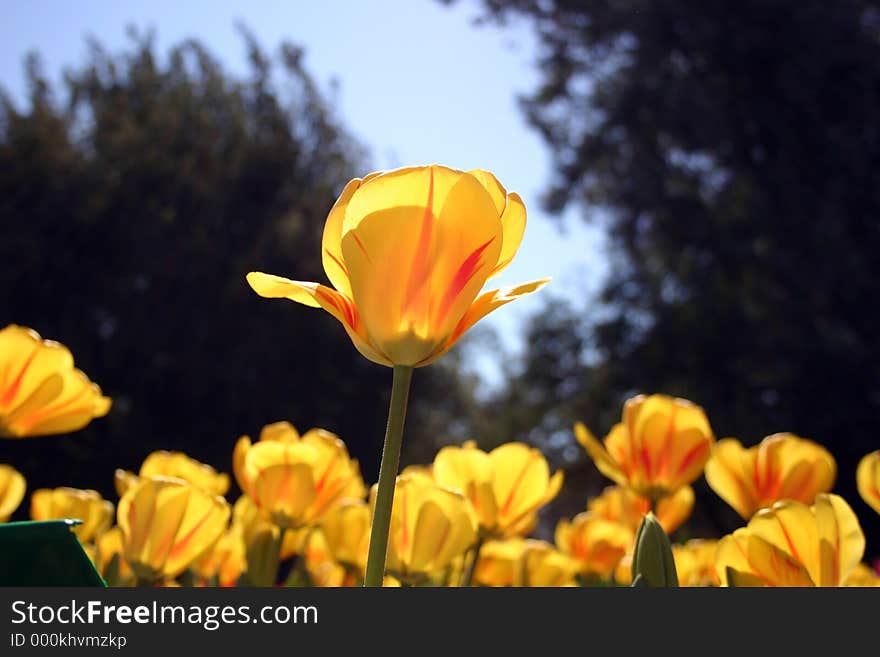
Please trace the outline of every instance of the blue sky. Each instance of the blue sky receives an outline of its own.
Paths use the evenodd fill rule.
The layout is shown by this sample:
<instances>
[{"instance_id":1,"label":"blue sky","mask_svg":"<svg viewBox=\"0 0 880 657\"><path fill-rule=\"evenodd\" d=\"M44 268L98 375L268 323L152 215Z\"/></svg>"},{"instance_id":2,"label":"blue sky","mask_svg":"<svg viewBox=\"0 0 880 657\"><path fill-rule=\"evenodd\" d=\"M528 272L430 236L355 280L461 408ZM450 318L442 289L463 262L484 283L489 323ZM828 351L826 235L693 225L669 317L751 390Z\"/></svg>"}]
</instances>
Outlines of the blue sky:
<instances>
[{"instance_id":1,"label":"blue sky","mask_svg":"<svg viewBox=\"0 0 880 657\"><path fill-rule=\"evenodd\" d=\"M370 149L375 169L436 162L463 169L479 167L494 171L506 188L520 192L530 213L524 243L514 262L497 281L503 285L549 276L555 278L547 291L582 298L596 288L604 271L600 231L568 215L557 225L539 208L539 196L550 175L549 154L516 107L516 94L531 90L537 81L535 40L525 24L474 27L477 3L461 2L448 8L433 0L325 0L321 2L186 2L163 0L140 2L35 0L4 4L4 20L0 30L0 84L19 98L23 90L22 62L26 51L37 50L53 78L66 66L79 64L87 54L85 36L94 35L112 52L126 46L126 25L155 29L160 52L185 38L196 37L233 72L245 71L244 46L234 24L242 20L267 50L287 39L304 47L306 67L326 89L335 78L339 84L336 112L345 125ZM485 321L496 329L509 349L521 348L520 329L525 318L540 307L539 294L499 310ZM499 374L489 357L477 360L475 367L492 383Z\"/></svg>"}]
</instances>

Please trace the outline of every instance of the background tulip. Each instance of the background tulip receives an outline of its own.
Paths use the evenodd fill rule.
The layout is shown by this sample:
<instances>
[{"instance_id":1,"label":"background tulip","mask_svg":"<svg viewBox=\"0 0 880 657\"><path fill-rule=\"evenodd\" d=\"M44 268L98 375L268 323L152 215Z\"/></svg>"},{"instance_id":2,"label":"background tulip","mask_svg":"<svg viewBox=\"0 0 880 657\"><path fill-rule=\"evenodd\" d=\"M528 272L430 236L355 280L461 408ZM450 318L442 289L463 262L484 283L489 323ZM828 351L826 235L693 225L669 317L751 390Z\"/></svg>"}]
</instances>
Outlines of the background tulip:
<instances>
[{"instance_id":1,"label":"background tulip","mask_svg":"<svg viewBox=\"0 0 880 657\"><path fill-rule=\"evenodd\" d=\"M423 477L400 476L397 481L392 511L387 565L389 572L403 581L416 583L442 571L474 544L477 538L477 523L470 505L461 493L437 485Z\"/></svg>"},{"instance_id":2,"label":"background tulip","mask_svg":"<svg viewBox=\"0 0 880 657\"><path fill-rule=\"evenodd\" d=\"M684 544L672 544L672 551L680 586L687 587L693 587L720 586L720 580L716 570L715 563L718 541L702 539L693 539Z\"/></svg>"},{"instance_id":3,"label":"background tulip","mask_svg":"<svg viewBox=\"0 0 880 657\"><path fill-rule=\"evenodd\" d=\"M4 464L0 464L0 522L6 522L19 506L23 500L26 490L26 482L24 476L11 466Z\"/></svg>"},{"instance_id":4,"label":"background tulip","mask_svg":"<svg viewBox=\"0 0 880 657\"><path fill-rule=\"evenodd\" d=\"M385 365L425 366L440 357L478 320L502 305L542 288L547 279L478 294L486 281L509 264L519 247L525 227L527 213L517 193L507 193L492 173L479 170L466 172L434 165L374 173L350 181L329 213L323 234L322 255L325 271L333 287L291 280L258 272L249 273L246 280L261 297L286 298L313 307L321 307L341 322L357 349L369 360Z\"/></svg>"},{"instance_id":5,"label":"background tulip","mask_svg":"<svg viewBox=\"0 0 880 657\"><path fill-rule=\"evenodd\" d=\"M41 489L34 491L31 497L30 515L33 520L78 519L83 523L72 529L81 543L88 543L110 528L113 522L114 508L112 503L104 499L97 491L62 487L54 489Z\"/></svg>"},{"instance_id":6,"label":"background tulip","mask_svg":"<svg viewBox=\"0 0 880 657\"><path fill-rule=\"evenodd\" d=\"M716 569L724 586L732 583L738 586L841 586L863 558L865 539L855 514L843 498L833 494L819 494L811 507L797 501L782 501L756 513L746 526L721 539L716 551Z\"/></svg>"},{"instance_id":7,"label":"background tulip","mask_svg":"<svg viewBox=\"0 0 880 657\"><path fill-rule=\"evenodd\" d=\"M232 526L225 532L209 551L193 563L192 568L201 580L207 583L216 582L217 585L225 587L235 586L247 567L246 556L246 549L241 526Z\"/></svg>"},{"instance_id":8,"label":"background tulip","mask_svg":"<svg viewBox=\"0 0 880 657\"><path fill-rule=\"evenodd\" d=\"M362 577L366 566L369 543L371 516L369 505L364 501L357 499L346 499L325 515L321 524L321 529L327 548L335 561Z\"/></svg>"},{"instance_id":9,"label":"background tulip","mask_svg":"<svg viewBox=\"0 0 880 657\"><path fill-rule=\"evenodd\" d=\"M584 447L600 471L615 482L655 501L694 481L700 474L709 455L714 439L708 420L700 407L687 400L657 394L649 396L639 395L626 401L623 412L623 421L612 428L602 445L582 423L575 423L575 437Z\"/></svg>"},{"instance_id":10,"label":"background tulip","mask_svg":"<svg viewBox=\"0 0 880 657\"><path fill-rule=\"evenodd\" d=\"M581 573L585 575L595 575L605 579L609 578L622 558L632 546L634 538L634 531L628 526L602 518L590 512L577 514L571 521L562 520L556 525L555 542L559 550L570 557L576 562Z\"/></svg>"},{"instance_id":11,"label":"background tulip","mask_svg":"<svg viewBox=\"0 0 880 657\"><path fill-rule=\"evenodd\" d=\"M111 405L111 399L103 396L99 387L90 381L84 373L74 367L73 357L68 349L57 342L41 339L37 332L14 324L0 330L0 437L11 437L15 438L72 432L85 426L94 418L106 415Z\"/></svg>"},{"instance_id":12,"label":"background tulip","mask_svg":"<svg viewBox=\"0 0 880 657\"><path fill-rule=\"evenodd\" d=\"M249 437L243 436L236 444L234 456L234 471L240 487L273 522L285 529L296 529L317 525L326 513L345 498L363 498L366 492L357 462L350 458L343 442L332 433L318 429L310 430L301 436L277 425L272 425L262 436L259 442L252 444Z\"/></svg>"},{"instance_id":13,"label":"background tulip","mask_svg":"<svg viewBox=\"0 0 880 657\"><path fill-rule=\"evenodd\" d=\"M858 491L863 500L876 511L880 514L880 449L867 455L861 459L858 465L856 474Z\"/></svg>"},{"instance_id":14,"label":"background tulip","mask_svg":"<svg viewBox=\"0 0 880 657\"><path fill-rule=\"evenodd\" d=\"M515 537L509 539L488 541L483 548L475 570L474 581L482 585L497 587L557 587L574 585L574 577L578 570L578 564L545 541Z\"/></svg>"},{"instance_id":15,"label":"background tulip","mask_svg":"<svg viewBox=\"0 0 880 657\"><path fill-rule=\"evenodd\" d=\"M549 465L540 450L518 442L505 443L488 453L478 449L473 442L467 442L461 447L444 447L436 454L432 470L434 480L439 484L462 492L471 503L484 536L493 537L505 537L527 533L535 525L537 511L555 497L562 485L563 473L559 470L551 476Z\"/></svg>"},{"instance_id":16,"label":"background tulip","mask_svg":"<svg viewBox=\"0 0 880 657\"><path fill-rule=\"evenodd\" d=\"M638 495L630 489L620 486L610 486L605 488L599 496L587 501L587 510L599 517L625 525L635 532L645 514L652 509L650 499ZM683 486L672 494L659 500L656 505L655 513L665 532L669 535L676 529L690 516L694 503L694 490L689 486Z\"/></svg>"},{"instance_id":17,"label":"background tulip","mask_svg":"<svg viewBox=\"0 0 880 657\"><path fill-rule=\"evenodd\" d=\"M166 578L174 578L213 547L226 529L231 510L223 498L212 495L184 480L164 477L143 478L121 498L117 511L117 520L124 537L125 557L140 581L154 583Z\"/></svg>"},{"instance_id":18,"label":"background tulip","mask_svg":"<svg viewBox=\"0 0 880 657\"><path fill-rule=\"evenodd\" d=\"M705 467L706 480L712 489L744 518L748 519L757 511L783 499L795 500L808 504L812 503L817 494L830 491L835 480L836 464L831 454L815 442L801 438L789 433L780 433L767 437L755 446L745 449L737 439L727 438L717 442Z\"/></svg>"}]
</instances>

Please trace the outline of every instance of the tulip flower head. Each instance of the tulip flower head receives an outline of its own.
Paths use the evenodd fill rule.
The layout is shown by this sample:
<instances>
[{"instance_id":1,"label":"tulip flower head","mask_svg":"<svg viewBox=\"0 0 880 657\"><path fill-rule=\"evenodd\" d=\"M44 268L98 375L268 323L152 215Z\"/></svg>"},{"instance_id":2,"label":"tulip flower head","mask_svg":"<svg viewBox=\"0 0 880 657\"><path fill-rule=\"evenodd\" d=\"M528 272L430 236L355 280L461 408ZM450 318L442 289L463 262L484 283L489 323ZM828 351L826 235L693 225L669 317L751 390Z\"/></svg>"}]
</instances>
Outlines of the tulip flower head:
<instances>
[{"instance_id":1,"label":"tulip flower head","mask_svg":"<svg viewBox=\"0 0 880 657\"><path fill-rule=\"evenodd\" d=\"M487 454L468 441L462 447L450 446L442 448L435 457L432 470L434 480L439 484L462 492L472 505L478 519L482 535L490 537L506 537L528 533L536 523L538 510L549 502L559 493L563 480L562 470L551 475L549 465L540 450L518 442L505 443Z\"/></svg>"},{"instance_id":2,"label":"tulip flower head","mask_svg":"<svg viewBox=\"0 0 880 657\"><path fill-rule=\"evenodd\" d=\"M654 500L658 500L693 482L701 473L714 441L714 436L704 412L700 407L687 400L657 394L649 396L640 395L625 401L622 422L614 425L602 445L582 423L577 423L574 428L576 438L586 450L600 472L620 485L631 489L641 496Z\"/></svg>"},{"instance_id":3,"label":"tulip flower head","mask_svg":"<svg viewBox=\"0 0 880 657\"><path fill-rule=\"evenodd\" d=\"M835 494L818 494L812 507L796 501L782 501L756 513L745 528L739 529L721 539L716 551L716 570L723 585L748 586L813 586L830 587L843 585L860 562L865 548L865 538L854 512L842 498Z\"/></svg>"},{"instance_id":4,"label":"tulip flower head","mask_svg":"<svg viewBox=\"0 0 880 657\"><path fill-rule=\"evenodd\" d=\"M0 522L6 522L19 506L24 498L26 490L26 482L24 476L8 464L0 464Z\"/></svg>"},{"instance_id":5,"label":"tulip flower head","mask_svg":"<svg viewBox=\"0 0 880 657\"><path fill-rule=\"evenodd\" d=\"M102 576L110 586L131 586L134 582L134 574L124 555L124 543L122 531L118 526L113 526L98 537L95 543L95 565ZM111 564L115 561L115 572L111 572Z\"/></svg>"},{"instance_id":6,"label":"tulip flower head","mask_svg":"<svg viewBox=\"0 0 880 657\"><path fill-rule=\"evenodd\" d=\"M680 586L687 587L720 587L720 580L716 571L715 562L718 541L703 539L693 539L684 544L673 544L672 550Z\"/></svg>"},{"instance_id":7,"label":"tulip flower head","mask_svg":"<svg viewBox=\"0 0 880 657\"><path fill-rule=\"evenodd\" d=\"M732 438L723 439L715 445L705 468L706 480L711 488L747 521L758 510L784 499L794 500L807 504L812 503L817 494L831 491L835 478L836 464L832 454L816 443L785 432L769 436L753 447L744 448L740 442Z\"/></svg>"},{"instance_id":8,"label":"tulip flower head","mask_svg":"<svg viewBox=\"0 0 880 657\"><path fill-rule=\"evenodd\" d=\"M136 483L139 477L163 476L182 479L202 488L212 495L225 495L229 488L229 476L224 473L219 473L211 466L200 462L181 452L161 450L150 453L143 462L138 475L124 470L118 470L115 474L115 481L117 493L122 496L128 488Z\"/></svg>"},{"instance_id":9,"label":"tulip flower head","mask_svg":"<svg viewBox=\"0 0 880 657\"><path fill-rule=\"evenodd\" d=\"M865 502L878 513L880 513L880 449L864 456L860 461L857 467L856 476L858 492Z\"/></svg>"},{"instance_id":10,"label":"tulip flower head","mask_svg":"<svg viewBox=\"0 0 880 657\"><path fill-rule=\"evenodd\" d=\"M546 279L478 294L487 280L505 268L512 260L522 240L526 222L526 209L517 193L508 193L491 172L477 170L466 172L434 165L378 172L350 181L329 213L323 233L322 256L325 272L333 287L256 272L249 273L246 280L258 295L269 298L286 298L308 306L323 308L342 324L358 351L371 361L388 366L425 366L444 355L475 322L499 307L542 288Z\"/></svg>"},{"instance_id":11,"label":"tulip flower head","mask_svg":"<svg viewBox=\"0 0 880 657\"><path fill-rule=\"evenodd\" d=\"M83 523L71 529L83 545L93 540L109 529L113 522L114 508L112 503L104 499L97 491L62 487L53 489L41 489L34 491L31 497L30 515L33 520L78 519Z\"/></svg>"},{"instance_id":12,"label":"tulip flower head","mask_svg":"<svg viewBox=\"0 0 880 657\"><path fill-rule=\"evenodd\" d=\"M321 524L321 529L327 548L334 559L348 570L362 576L366 566L369 543L371 515L369 504L359 499L346 499L325 515Z\"/></svg>"},{"instance_id":13,"label":"tulip flower head","mask_svg":"<svg viewBox=\"0 0 880 657\"><path fill-rule=\"evenodd\" d=\"M389 573L405 582L419 582L442 571L474 545L477 538L477 522L472 509L462 493L438 485L423 477L398 476L396 484L392 508L387 566ZM375 486L371 495L375 496Z\"/></svg>"},{"instance_id":14,"label":"tulip flower head","mask_svg":"<svg viewBox=\"0 0 880 657\"><path fill-rule=\"evenodd\" d=\"M559 551L551 544L541 540L514 537L509 539L487 541L481 550L474 574L474 581L482 586L503 587L553 587L574 586L574 578L579 569L577 562Z\"/></svg>"},{"instance_id":15,"label":"tulip flower head","mask_svg":"<svg viewBox=\"0 0 880 657\"><path fill-rule=\"evenodd\" d=\"M298 529L319 524L325 514L345 498L363 498L366 492L357 461L350 458L344 443L335 435L322 429L312 429L301 436L292 426L285 422L267 426L261 434L261 439L254 444L248 436L241 437L235 447L233 458L235 475L241 488L274 523L285 529Z\"/></svg>"},{"instance_id":16,"label":"tulip flower head","mask_svg":"<svg viewBox=\"0 0 880 657\"><path fill-rule=\"evenodd\" d=\"M224 533L211 549L207 552L192 565L192 569L204 582L217 584L222 587L230 587L236 585L240 577L247 567L245 551L246 548L242 528L238 526L233 526Z\"/></svg>"},{"instance_id":17,"label":"tulip flower head","mask_svg":"<svg viewBox=\"0 0 880 657\"><path fill-rule=\"evenodd\" d=\"M632 546L635 532L628 526L601 518L590 512L583 512L574 517L571 521L561 520L557 525L555 535L556 545L561 552L568 555L577 562L580 572L585 575L595 575L603 579L609 578L622 558Z\"/></svg>"},{"instance_id":18,"label":"tulip flower head","mask_svg":"<svg viewBox=\"0 0 880 657\"><path fill-rule=\"evenodd\" d=\"M230 514L229 505L222 497L212 495L184 480L166 477L153 477L142 479L121 498L117 511L117 521L123 535L125 549L123 554L140 581L151 583L176 577L213 547L226 530Z\"/></svg>"},{"instance_id":19,"label":"tulip flower head","mask_svg":"<svg viewBox=\"0 0 880 657\"><path fill-rule=\"evenodd\" d=\"M640 496L628 488L614 485L606 487L598 497L588 500L587 510L600 518L625 525L635 532L647 512L651 510L651 503L649 499ZM670 534L682 524L690 515L693 508L695 498L693 489L689 486L683 486L672 494L659 500L656 505L656 516L666 533Z\"/></svg>"},{"instance_id":20,"label":"tulip flower head","mask_svg":"<svg viewBox=\"0 0 880 657\"><path fill-rule=\"evenodd\" d=\"M15 325L10 325L0 331L0 437L20 438L73 432L87 425L92 419L106 415L111 407L111 400L101 394L100 388L89 380L85 374L74 367L73 356L67 348L56 342L42 339L34 330Z\"/></svg>"}]
</instances>

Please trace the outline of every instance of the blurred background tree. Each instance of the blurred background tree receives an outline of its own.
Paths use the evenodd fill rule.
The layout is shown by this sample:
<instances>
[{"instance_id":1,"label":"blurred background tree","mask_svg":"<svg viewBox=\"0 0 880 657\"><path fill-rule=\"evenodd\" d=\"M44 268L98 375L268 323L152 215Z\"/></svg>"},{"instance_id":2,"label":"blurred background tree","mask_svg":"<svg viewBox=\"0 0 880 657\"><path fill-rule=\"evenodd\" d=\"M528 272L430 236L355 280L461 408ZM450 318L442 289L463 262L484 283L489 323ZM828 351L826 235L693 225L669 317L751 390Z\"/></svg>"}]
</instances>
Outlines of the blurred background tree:
<instances>
[{"instance_id":1,"label":"blurred background tree","mask_svg":"<svg viewBox=\"0 0 880 657\"><path fill-rule=\"evenodd\" d=\"M330 111L332 104L305 70L302 50L286 43L271 57L243 30L249 53L249 72L242 80L231 75L197 42L187 42L159 55L152 36L132 32L128 51L112 55L93 42L88 63L66 73L62 89L49 83L34 55L28 60L29 104L19 109L5 93L0 100L0 283L5 295L0 324L21 323L69 346L79 366L115 400L110 415L72 436L1 442L2 459L25 473L30 493L37 487L67 485L97 489L113 499L114 468L137 469L145 456L155 449L178 449L230 473L233 442L241 433L256 436L262 425L286 418L302 430L319 425L340 434L360 461L368 482L376 479L390 388L390 370L364 360L331 318L284 302L260 300L247 286L244 275L253 268L321 281L320 240L326 214L346 181L368 171L367 154ZM408 441L438 430L438 413L457 414L454 369L442 365L421 371L416 379ZM27 517L27 503L16 517Z\"/></svg>"},{"instance_id":2,"label":"blurred background tree","mask_svg":"<svg viewBox=\"0 0 880 657\"><path fill-rule=\"evenodd\" d=\"M880 522L855 492L854 472L858 457L878 446L875 425L880 415L880 313L876 308L880 259L880 4L868 1L768 0L650 1L484 0L487 19L530 21L541 42L540 85L521 101L523 111L553 153L554 173L543 200L556 213L573 204L606 227L613 249L610 274L599 300L566 310L548 302L548 313L535 318L531 338L524 371L536 376L511 377L499 400L516 405L511 434L525 435L540 426L544 441L579 417L603 435L619 416L621 401L635 392L661 391L690 398L704 406L719 437L733 434L749 445L776 431L792 431L826 444L839 460L837 488L857 510L869 535L869 552L880 553ZM716 498L704 494L699 502L716 506L720 530L738 526L739 520Z\"/></svg>"}]
</instances>

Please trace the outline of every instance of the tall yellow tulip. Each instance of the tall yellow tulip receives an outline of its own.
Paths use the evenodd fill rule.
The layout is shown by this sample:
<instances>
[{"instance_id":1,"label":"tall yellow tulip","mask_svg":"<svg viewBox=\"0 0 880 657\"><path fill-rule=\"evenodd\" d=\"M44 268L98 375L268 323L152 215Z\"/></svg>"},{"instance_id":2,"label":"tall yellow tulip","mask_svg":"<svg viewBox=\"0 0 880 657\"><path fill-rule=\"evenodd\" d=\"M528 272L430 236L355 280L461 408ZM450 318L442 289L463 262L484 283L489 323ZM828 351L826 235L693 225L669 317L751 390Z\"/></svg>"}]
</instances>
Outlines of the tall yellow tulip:
<instances>
[{"instance_id":1,"label":"tall yellow tulip","mask_svg":"<svg viewBox=\"0 0 880 657\"><path fill-rule=\"evenodd\" d=\"M212 495L184 480L160 476L142 479L121 498L117 511L117 521L123 535L125 549L124 556L134 572L141 581L152 583L175 577L211 549L225 532L230 515L230 507L222 497Z\"/></svg>"},{"instance_id":2,"label":"tall yellow tulip","mask_svg":"<svg viewBox=\"0 0 880 657\"><path fill-rule=\"evenodd\" d=\"M549 465L540 450L518 442L505 443L487 453L477 448L473 442L469 441L460 447L450 446L442 448L435 457L432 470L434 480L439 484L462 492L471 503L478 519L481 533L485 537L498 538L526 534L535 523L537 511L557 495L562 485L563 473L559 470L551 476Z\"/></svg>"},{"instance_id":3,"label":"tall yellow tulip","mask_svg":"<svg viewBox=\"0 0 880 657\"><path fill-rule=\"evenodd\" d=\"M0 437L19 438L72 432L85 426L93 419L108 414L112 401L101 394L101 389L82 372L75 368L72 354L66 347L54 341L44 340L33 330L15 325L10 325L0 331Z\"/></svg>"},{"instance_id":4,"label":"tall yellow tulip","mask_svg":"<svg viewBox=\"0 0 880 657\"><path fill-rule=\"evenodd\" d=\"M419 582L443 570L473 545L477 537L477 523L470 505L461 493L438 485L424 477L400 476L397 480L391 518L388 557L388 571L403 581Z\"/></svg>"},{"instance_id":5,"label":"tall yellow tulip","mask_svg":"<svg viewBox=\"0 0 880 657\"><path fill-rule=\"evenodd\" d=\"M356 460L350 458L344 443L336 435L321 429L313 429L300 436L291 426L271 425L261 435L261 440L254 445L246 435L240 438L234 449L234 471L240 487L273 522L286 529L296 529L317 525L326 513L345 498L364 498L366 491Z\"/></svg>"},{"instance_id":6,"label":"tall yellow tulip","mask_svg":"<svg viewBox=\"0 0 880 657\"><path fill-rule=\"evenodd\" d=\"M373 518L365 586L381 586L382 580L405 414L413 368L428 365L449 350L471 326L495 309L543 287L549 278L480 293L487 280L507 267L520 246L526 223L526 210L518 194L508 193L493 174L479 169L467 172L433 164L376 173L349 182L328 215L323 234L322 253L325 272L333 287L253 271L246 276L249 284L262 297L289 299L308 306L323 308L341 323L358 351L369 360L393 368L392 394Z\"/></svg>"},{"instance_id":7,"label":"tall yellow tulip","mask_svg":"<svg viewBox=\"0 0 880 657\"><path fill-rule=\"evenodd\" d=\"M817 494L831 491L836 473L836 463L831 454L815 442L801 438L790 433L778 433L765 438L756 446L745 449L737 439L727 438L715 444L705 468L706 480L711 488L746 520L759 510L781 500L788 499L810 504Z\"/></svg>"},{"instance_id":8,"label":"tall yellow tulip","mask_svg":"<svg viewBox=\"0 0 880 657\"><path fill-rule=\"evenodd\" d=\"M716 569L723 585L750 586L814 586L831 587L843 585L860 562L865 548L865 538L855 514L842 497L823 493L817 496L814 504L809 506L797 501L782 501L756 513L745 528L741 528L720 540L716 553Z\"/></svg>"},{"instance_id":9,"label":"tall yellow tulip","mask_svg":"<svg viewBox=\"0 0 880 657\"><path fill-rule=\"evenodd\" d=\"M97 491L61 487L53 489L39 489L32 493L30 515L33 520L78 519L83 523L72 529L82 544L95 539L113 524L114 505L102 497Z\"/></svg>"},{"instance_id":10,"label":"tall yellow tulip","mask_svg":"<svg viewBox=\"0 0 880 657\"><path fill-rule=\"evenodd\" d=\"M540 289L548 279L478 294L486 281L509 265L521 243L526 223L526 209L517 193L508 193L491 173L478 170L467 172L434 165L377 172L349 182L328 215L323 234L322 255L324 268L333 288L316 283L295 281L259 272L248 273L247 281L261 297L286 298L308 306L323 308L341 322L357 349L369 360L385 365L424 366L441 357L476 321L501 306Z\"/></svg>"},{"instance_id":11,"label":"tall yellow tulip","mask_svg":"<svg viewBox=\"0 0 880 657\"><path fill-rule=\"evenodd\" d=\"M26 490L26 482L24 476L11 466L4 464L0 464L0 522L6 522L19 506L23 500Z\"/></svg>"},{"instance_id":12,"label":"tall yellow tulip","mask_svg":"<svg viewBox=\"0 0 880 657\"><path fill-rule=\"evenodd\" d=\"M858 492L865 502L880 514L880 450L868 454L861 459L857 467L856 475Z\"/></svg>"},{"instance_id":13,"label":"tall yellow tulip","mask_svg":"<svg viewBox=\"0 0 880 657\"><path fill-rule=\"evenodd\" d=\"M620 485L630 488L640 495L656 501L693 482L701 473L714 441L714 436L703 409L687 400L657 394L648 396L640 395L625 401L622 421L613 427L602 445L582 423L576 423L574 428L576 437L589 454L599 471Z\"/></svg>"}]
</instances>

